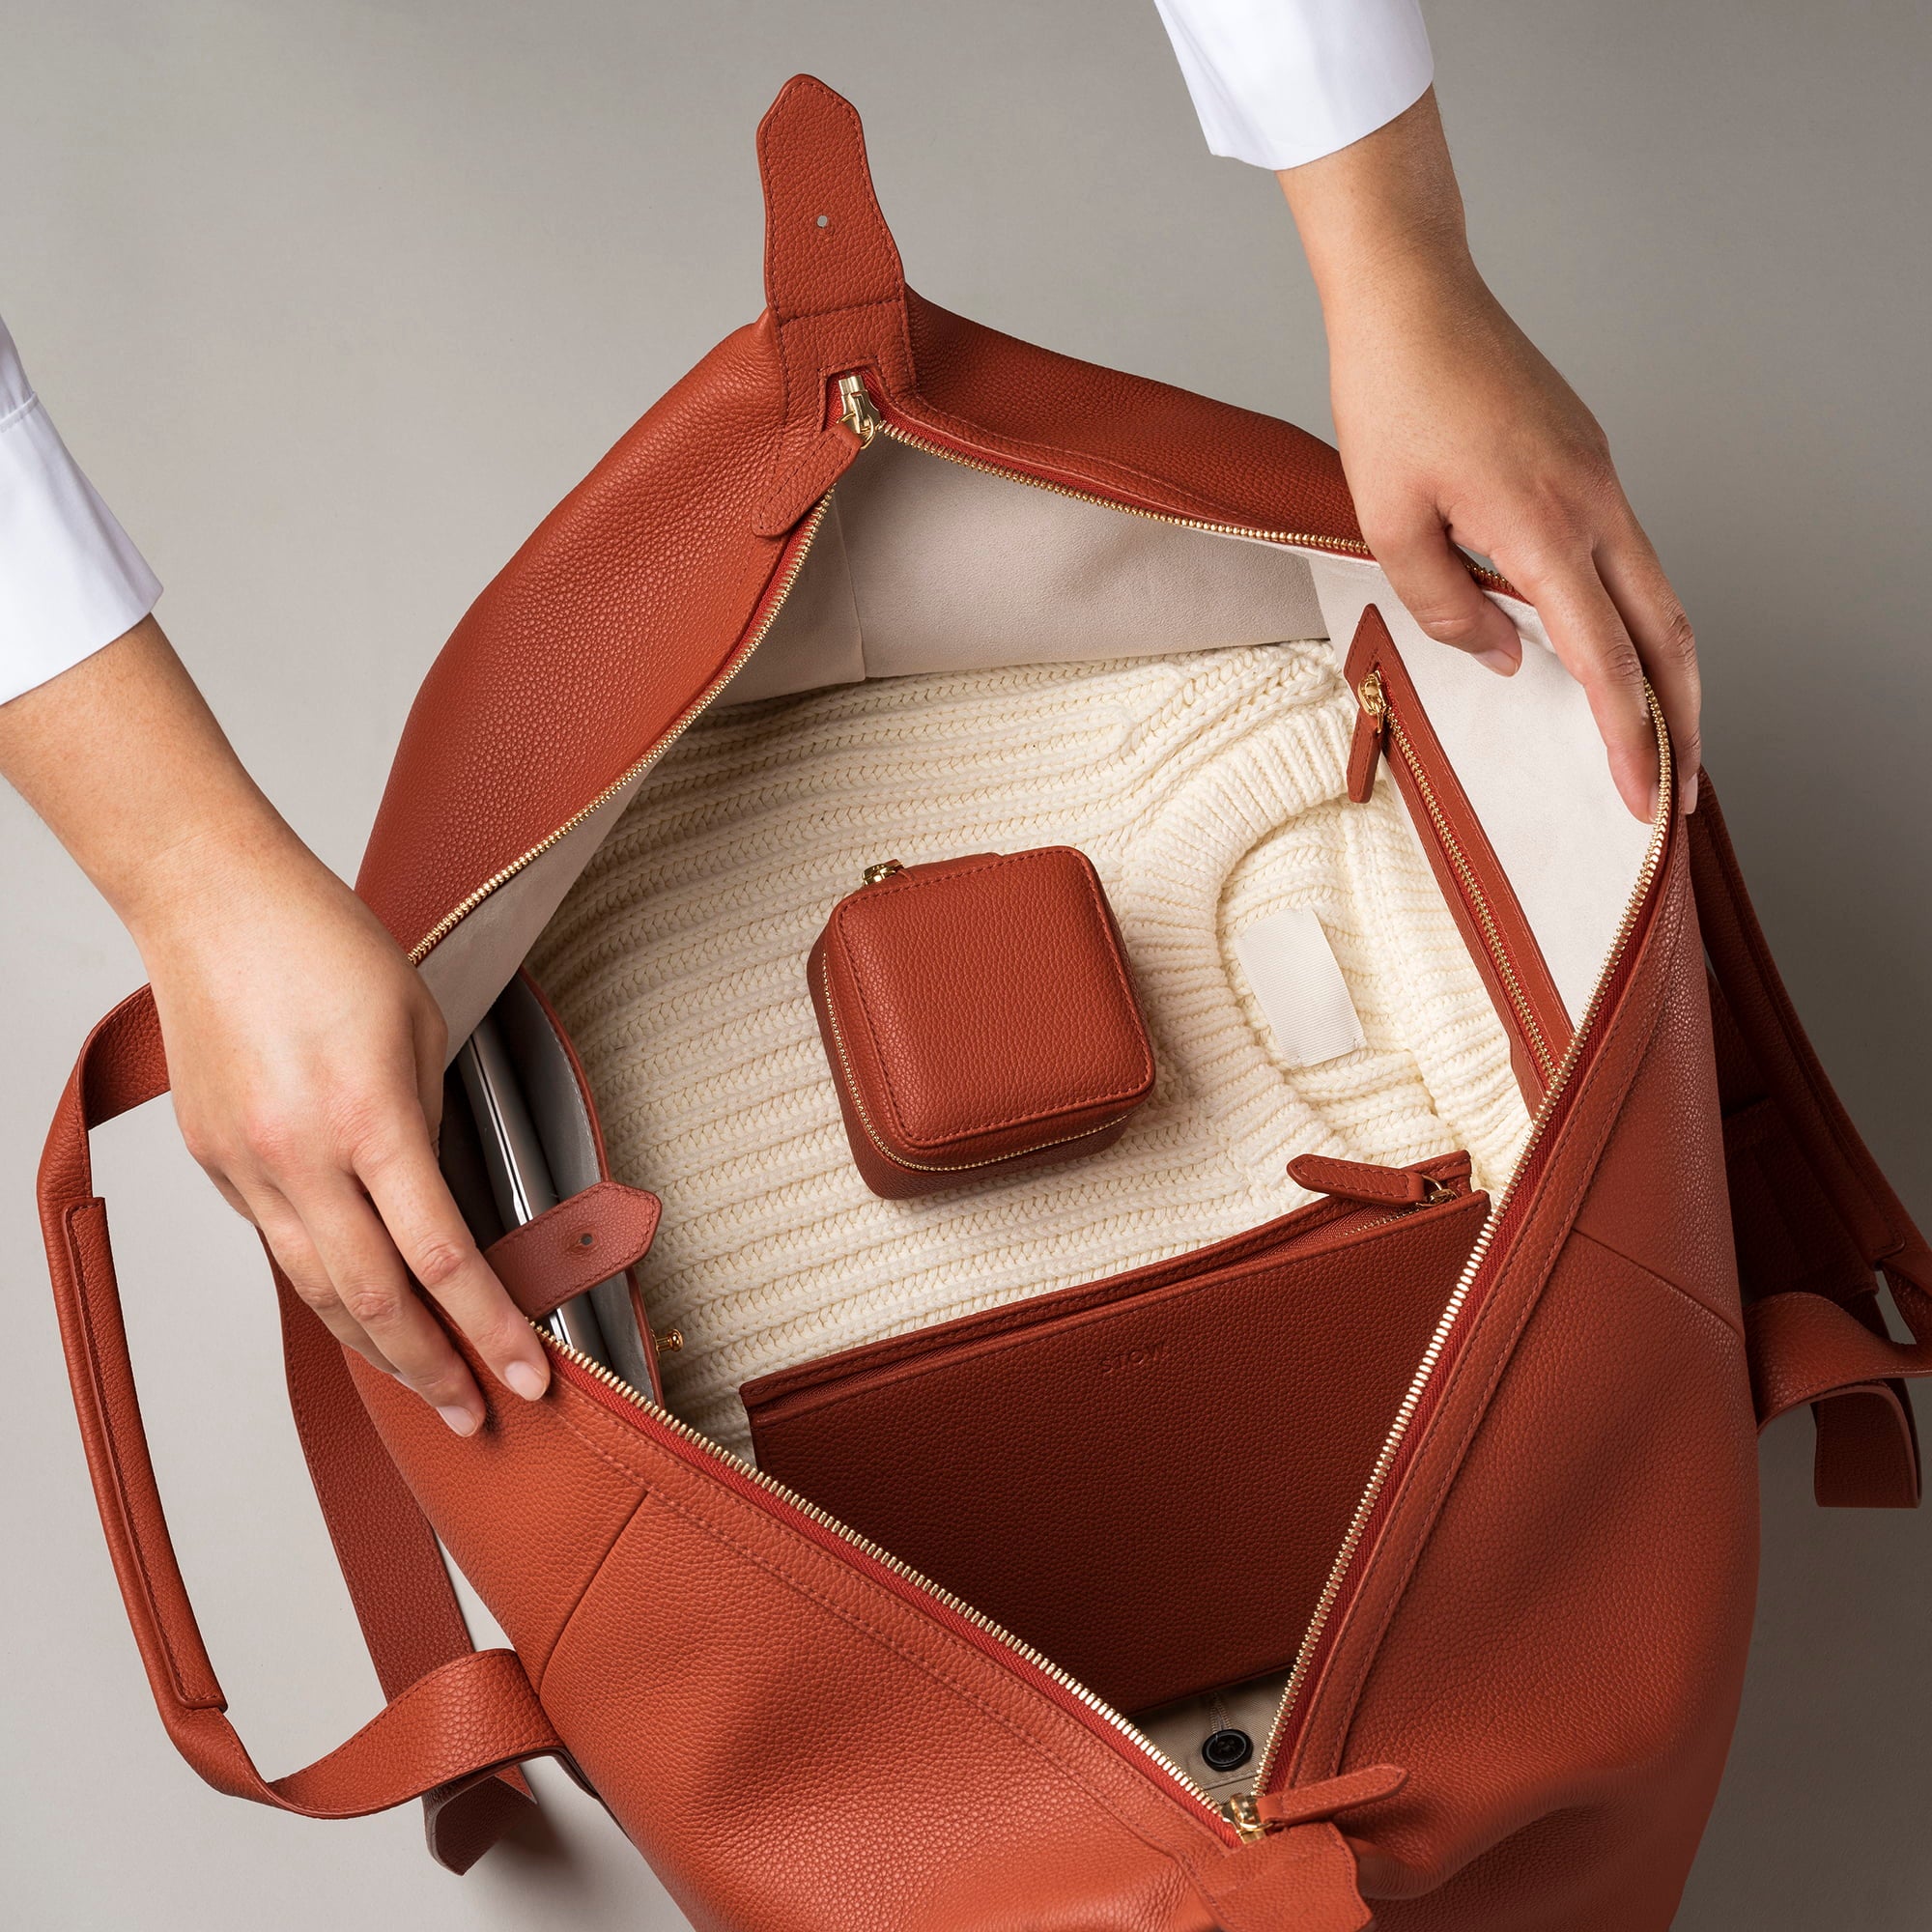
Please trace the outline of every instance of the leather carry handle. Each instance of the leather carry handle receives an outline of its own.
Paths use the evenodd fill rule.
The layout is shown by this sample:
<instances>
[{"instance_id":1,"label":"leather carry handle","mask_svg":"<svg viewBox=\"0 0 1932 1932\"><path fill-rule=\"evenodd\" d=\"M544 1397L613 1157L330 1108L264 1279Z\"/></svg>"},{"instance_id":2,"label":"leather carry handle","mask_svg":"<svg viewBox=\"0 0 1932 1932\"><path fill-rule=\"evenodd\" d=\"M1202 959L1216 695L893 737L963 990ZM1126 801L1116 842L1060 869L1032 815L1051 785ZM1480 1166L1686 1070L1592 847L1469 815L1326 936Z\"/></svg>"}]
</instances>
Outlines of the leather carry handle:
<instances>
[{"instance_id":1,"label":"leather carry handle","mask_svg":"<svg viewBox=\"0 0 1932 1932\"><path fill-rule=\"evenodd\" d=\"M1720 1033L1720 1072L1730 1040L1744 1056L1729 1084L1748 1074L1742 1105L1726 1094L1726 1147L1747 1303L1746 1320L1753 1390L1760 1428L1799 1406L1811 1404L1818 1431L1813 1489L1821 1505L1916 1507L1921 1489L1918 1444L1905 1380L1932 1375L1932 1253L1849 1120L1800 1023L1752 907L1708 773L1697 810L1689 820L1690 865ZM1888 1336L1876 1295L1875 1274L1882 1273L1914 1339L1902 1344Z\"/></svg>"},{"instance_id":2,"label":"leather carry handle","mask_svg":"<svg viewBox=\"0 0 1932 1932\"><path fill-rule=\"evenodd\" d=\"M530 1801L515 1763L564 1749L512 1651L474 1651L467 1641L405 1685L384 1684L389 1702L367 1726L310 1766L271 1781L261 1776L230 1720L171 1543L142 1423L108 1236L105 1204L93 1193L90 1129L164 1093L169 1080L152 994L145 987L106 1015L85 1042L51 1124L38 1180L41 1215L68 1369L99 1514L128 1612L161 1718L176 1747L205 1780L226 1793L312 1817L360 1816L422 1796L433 1849L443 1862L465 1870ZM300 1310L327 1342L345 1387L348 1372L327 1331ZM374 1432L349 1387L371 1441ZM448 1649L446 1629L431 1637ZM298 1354L291 1345L292 1382Z\"/></svg>"}]
</instances>

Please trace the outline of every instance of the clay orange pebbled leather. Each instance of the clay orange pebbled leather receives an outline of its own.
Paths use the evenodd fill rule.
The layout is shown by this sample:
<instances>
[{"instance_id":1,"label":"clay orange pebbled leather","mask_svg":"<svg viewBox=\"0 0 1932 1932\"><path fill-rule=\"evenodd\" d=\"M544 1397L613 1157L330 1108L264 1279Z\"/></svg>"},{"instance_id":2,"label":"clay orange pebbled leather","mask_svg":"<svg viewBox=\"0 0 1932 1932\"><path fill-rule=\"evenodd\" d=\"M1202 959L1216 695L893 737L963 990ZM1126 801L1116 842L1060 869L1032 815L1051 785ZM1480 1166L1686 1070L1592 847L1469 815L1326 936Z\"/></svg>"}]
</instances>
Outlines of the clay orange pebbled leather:
<instances>
[{"instance_id":1,"label":"clay orange pebbled leather","mask_svg":"<svg viewBox=\"0 0 1932 1932\"><path fill-rule=\"evenodd\" d=\"M1112 1145L1152 1089L1155 1065L1116 924L1093 863L1073 847L1047 847L1009 855L984 854L907 867L889 860L867 868L868 884L838 903L807 962L810 990L855 1162L872 1192L893 1200L932 1193L1026 1167L1092 1155Z\"/></svg>"},{"instance_id":2,"label":"clay orange pebbled leather","mask_svg":"<svg viewBox=\"0 0 1932 1932\"><path fill-rule=\"evenodd\" d=\"M1470 1190L1466 1153L1383 1170L1387 1206L1326 1201L1183 1257L872 1344L744 1385L759 1466L989 1614L1124 1711L1140 1711L1288 1665L1371 1463L1481 1227L1489 1197ZM1277 1490L1295 1498L1293 1512L1264 1506Z\"/></svg>"}]
</instances>

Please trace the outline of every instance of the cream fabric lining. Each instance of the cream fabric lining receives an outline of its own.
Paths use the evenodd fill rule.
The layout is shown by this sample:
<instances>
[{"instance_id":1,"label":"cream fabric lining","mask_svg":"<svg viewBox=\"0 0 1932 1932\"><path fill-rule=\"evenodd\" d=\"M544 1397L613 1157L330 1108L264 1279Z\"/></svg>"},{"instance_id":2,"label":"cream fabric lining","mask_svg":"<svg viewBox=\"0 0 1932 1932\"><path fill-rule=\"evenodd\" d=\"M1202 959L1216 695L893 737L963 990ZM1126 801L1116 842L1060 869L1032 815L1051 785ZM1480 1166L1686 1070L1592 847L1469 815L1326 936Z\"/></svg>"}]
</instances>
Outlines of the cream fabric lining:
<instances>
[{"instance_id":1,"label":"cream fabric lining","mask_svg":"<svg viewBox=\"0 0 1932 1932\"><path fill-rule=\"evenodd\" d=\"M681 1327L686 1346L664 1361L668 1399L683 1417L734 1449L748 1442L736 1387L755 1376L889 1334L1112 1272L1221 1238L1304 1202L1282 1169L1292 1153L1316 1151L1397 1163L1465 1146L1488 1185L1506 1177L1529 1126L1502 1029L1387 778L1365 809L1347 804L1342 778L1354 709L1326 642L1245 646L1129 662L945 672L872 681L708 714L652 769L538 941L529 960L583 1056L617 1177L660 1193L666 1213L642 1279L653 1324ZM853 1169L805 985L804 958L832 905L875 859L920 860L1057 842L1078 844L1097 865L1119 918L1153 1034L1160 1081L1120 1144L1099 1156L900 1204L875 1200ZM1312 1068L1281 1065L1231 949L1248 922L1291 905L1319 914L1368 1035L1365 1048Z\"/></svg>"}]
</instances>

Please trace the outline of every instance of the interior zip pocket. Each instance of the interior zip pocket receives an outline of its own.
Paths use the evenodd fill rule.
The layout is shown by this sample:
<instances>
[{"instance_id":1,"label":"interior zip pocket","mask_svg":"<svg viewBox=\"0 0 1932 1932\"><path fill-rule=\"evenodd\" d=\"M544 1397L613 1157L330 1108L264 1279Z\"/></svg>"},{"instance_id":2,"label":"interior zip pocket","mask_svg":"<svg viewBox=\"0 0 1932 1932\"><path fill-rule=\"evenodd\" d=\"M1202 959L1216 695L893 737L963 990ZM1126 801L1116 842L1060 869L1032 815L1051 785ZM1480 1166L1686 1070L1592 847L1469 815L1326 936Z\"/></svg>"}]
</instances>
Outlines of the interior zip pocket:
<instances>
[{"instance_id":1,"label":"interior zip pocket","mask_svg":"<svg viewBox=\"0 0 1932 1932\"><path fill-rule=\"evenodd\" d=\"M1573 1030L1567 1010L1513 889L1430 723L1384 619L1373 603L1364 609L1344 669L1359 708L1348 766L1348 795L1357 804L1369 801L1378 768L1385 760L1406 803L1429 860L1507 1030L1520 1084L1532 1110L1539 1104L1569 1046Z\"/></svg>"}]
</instances>

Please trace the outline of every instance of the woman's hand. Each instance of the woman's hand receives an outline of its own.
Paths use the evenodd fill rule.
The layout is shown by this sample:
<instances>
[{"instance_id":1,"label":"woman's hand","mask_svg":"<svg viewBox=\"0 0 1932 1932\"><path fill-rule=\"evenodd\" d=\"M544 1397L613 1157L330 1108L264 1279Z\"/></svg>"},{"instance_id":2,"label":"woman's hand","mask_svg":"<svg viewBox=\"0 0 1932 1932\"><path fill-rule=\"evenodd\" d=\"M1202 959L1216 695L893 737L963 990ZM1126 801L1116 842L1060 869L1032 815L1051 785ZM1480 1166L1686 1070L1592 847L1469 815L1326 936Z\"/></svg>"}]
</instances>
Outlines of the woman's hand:
<instances>
[{"instance_id":1,"label":"woman's hand","mask_svg":"<svg viewBox=\"0 0 1932 1932\"><path fill-rule=\"evenodd\" d=\"M1670 726L1686 810L1693 809L1699 758L1697 665L1690 624L1625 497L1601 429L1575 393L1503 311L1479 275L1465 246L1462 205L1432 93L1372 136L1280 177L1321 291L1330 349L1332 402L1340 450L1367 541L1409 612L1428 633L1507 674L1520 664L1520 642L1509 618L1477 586L1456 546L1486 554L1538 610L1557 655L1586 690L1620 795L1638 818L1652 815L1657 781L1656 741L1642 689L1648 676Z\"/></svg>"},{"instance_id":2,"label":"woman's hand","mask_svg":"<svg viewBox=\"0 0 1932 1932\"><path fill-rule=\"evenodd\" d=\"M258 1227L297 1291L340 1340L420 1393L461 1435L483 1422L484 1401L468 1368L412 1283L412 1275L509 1389L531 1400L543 1394L550 1371L540 1343L480 1254L440 1174L433 1145L440 1119L445 1027L421 980L369 910L304 847L249 781L152 618L94 657L0 709L0 766L49 822L119 912L145 957L160 1016L177 1113L186 1144L231 1205Z\"/></svg>"},{"instance_id":3,"label":"woman's hand","mask_svg":"<svg viewBox=\"0 0 1932 1932\"><path fill-rule=\"evenodd\" d=\"M130 925L149 970L168 1052L175 1109L186 1146L231 1206L259 1228L292 1285L341 1342L401 1378L464 1435L481 1424L484 1405L469 1370L412 1285L412 1276L473 1344L500 1380L522 1397L541 1395L549 1374L541 1345L483 1259L441 1179L432 1142L440 1123L446 1030L433 1000L387 932L345 885L290 838L275 852L181 856L179 882L146 894Z\"/></svg>"}]
</instances>

